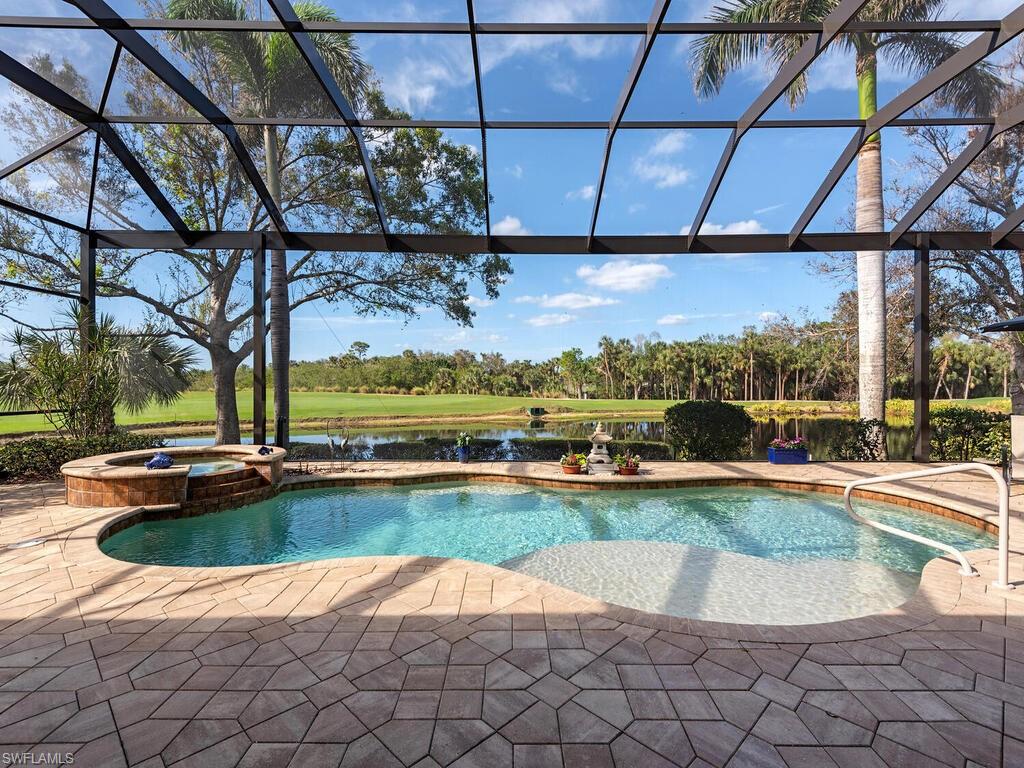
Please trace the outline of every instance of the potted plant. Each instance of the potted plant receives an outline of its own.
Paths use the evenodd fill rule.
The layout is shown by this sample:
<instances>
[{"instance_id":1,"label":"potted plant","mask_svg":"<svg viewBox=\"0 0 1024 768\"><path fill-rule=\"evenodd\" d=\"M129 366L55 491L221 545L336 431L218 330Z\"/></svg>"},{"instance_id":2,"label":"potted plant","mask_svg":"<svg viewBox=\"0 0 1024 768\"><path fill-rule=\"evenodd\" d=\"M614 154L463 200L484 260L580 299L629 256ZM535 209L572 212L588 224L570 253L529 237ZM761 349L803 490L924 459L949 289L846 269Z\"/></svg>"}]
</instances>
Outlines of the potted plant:
<instances>
[{"instance_id":1,"label":"potted plant","mask_svg":"<svg viewBox=\"0 0 1024 768\"><path fill-rule=\"evenodd\" d=\"M613 459L618 469L618 473L622 475L637 475L640 467L640 458L627 450L625 454L617 454Z\"/></svg>"},{"instance_id":2,"label":"potted plant","mask_svg":"<svg viewBox=\"0 0 1024 768\"><path fill-rule=\"evenodd\" d=\"M570 451L563 455L560 460L561 467L564 474L580 474L586 469L586 455L582 453L575 453Z\"/></svg>"},{"instance_id":3,"label":"potted plant","mask_svg":"<svg viewBox=\"0 0 1024 768\"><path fill-rule=\"evenodd\" d=\"M792 439L782 438L777 438L771 441L768 448L768 459L771 464L808 464L809 457L807 443L803 437L798 436Z\"/></svg>"},{"instance_id":4,"label":"potted plant","mask_svg":"<svg viewBox=\"0 0 1024 768\"><path fill-rule=\"evenodd\" d=\"M455 442L457 459L459 463L468 463L470 456L470 445L472 438L467 432L460 432L457 437Z\"/></svg>"}]
</instances>

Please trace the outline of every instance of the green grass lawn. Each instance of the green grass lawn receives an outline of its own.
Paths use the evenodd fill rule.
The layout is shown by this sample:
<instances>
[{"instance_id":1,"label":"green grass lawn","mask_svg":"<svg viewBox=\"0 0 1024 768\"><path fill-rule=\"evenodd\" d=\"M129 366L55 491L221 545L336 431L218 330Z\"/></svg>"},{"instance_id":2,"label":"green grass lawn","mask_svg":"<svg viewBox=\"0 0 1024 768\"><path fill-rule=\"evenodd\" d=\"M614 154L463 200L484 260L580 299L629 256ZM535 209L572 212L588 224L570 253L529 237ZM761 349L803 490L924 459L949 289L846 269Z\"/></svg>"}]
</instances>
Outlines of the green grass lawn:
<instances>
[{"instance_id":1,"label":"green grass lawn","mask_svg":"<svg viewBox=\"0 0 1024 768\"><path fill-rule=\"evenodd\" d=\"M415 417L428 418L489 415L507 413L522 417L526 408L536 406L543 407L552 413L563 411L612 414L659 413L676 401L664 400L611 400L603 399L583 400L528 398L479 395L386 395L325 392L294 392L292 396L292 418L296 420L335 417L361 418L382 417ZM143 424L166 423L213 422L214 416L213 394L209 392L188 392L171 406L151 407L138 414L118 414L118 423L126 426ZM42 416L13 416L0 418L0 435L49 430L49 425ZM250 421L252 414L252 390L238 391L239 418ZM829 406L827 402L800 401L800 406ZM985 398L967 403L991 406L993 398Z\"/></svg>"}]
</instances>

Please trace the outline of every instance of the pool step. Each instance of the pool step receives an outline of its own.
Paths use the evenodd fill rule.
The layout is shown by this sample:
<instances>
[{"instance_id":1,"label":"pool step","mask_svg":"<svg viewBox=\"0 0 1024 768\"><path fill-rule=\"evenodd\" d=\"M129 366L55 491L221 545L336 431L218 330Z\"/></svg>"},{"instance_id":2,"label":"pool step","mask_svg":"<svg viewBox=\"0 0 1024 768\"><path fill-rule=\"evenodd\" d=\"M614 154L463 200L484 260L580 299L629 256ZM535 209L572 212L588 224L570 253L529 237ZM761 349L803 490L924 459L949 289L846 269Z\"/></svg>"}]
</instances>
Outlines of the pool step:
<instances>
[{"instance_id":1,"label":"pool step","mask_svg":"<svg viewBox=\"0 0 1024 768\"><path fill-rule=\"evenodd\" d=\"M207 484L196 488L189 482L188 495L188 501L200 501L225 497L260 488L268 484L266 480L256 472L254 476L213 484Z\"/></svg>"},{"instance_id":2,"label":"pool step","mask_svg":"<svg viewBox=\"0 0 1024 768\"><path fill-rule=\"evenodd\" d=\"M222 472L193 476L189 478L188 486L190 490L204 488L210 486L217 486L253 478L260 478L261 476L253 467L245 467L244 468Z\"/></svg>"},{"instance_id":3,"label":"pool step","mask_svg":"<svg viewBox=\"0 0 1024 768\"><path fill-rule=\"evenodd\" d=\"M187 515L197 515L240 507L266 500L274 496L277 491L271 486L267 484L256 488L214 497L187 501L182 506L182 512Z\"/></svg>"}]
</instances>

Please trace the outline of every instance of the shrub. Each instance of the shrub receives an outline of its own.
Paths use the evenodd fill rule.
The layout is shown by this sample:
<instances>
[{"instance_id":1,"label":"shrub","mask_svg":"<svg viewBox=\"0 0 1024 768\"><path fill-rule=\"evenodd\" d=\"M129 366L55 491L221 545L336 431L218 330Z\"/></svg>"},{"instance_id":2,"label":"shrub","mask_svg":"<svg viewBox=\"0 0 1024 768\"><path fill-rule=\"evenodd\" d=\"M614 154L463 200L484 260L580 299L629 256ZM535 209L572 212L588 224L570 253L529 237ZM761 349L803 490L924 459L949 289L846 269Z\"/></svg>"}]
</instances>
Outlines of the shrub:
<instances>
[{"instance_id":1,"label":"shrub","mask_svg":"<svg viewBox=\"0 0 1024 768\"><path fill-rule=\"evenodd\" d=\"M456 457L456 438L426 438L422 440L379 443L373 446L373 458L387 460L422 460L453 461ZM471 460L480 461L504 460L505 456L504 440L490 438L473 438L470 447Z\"/></svg>"},{"instance_id":2,"label":"shrub","mask_svg":"<svg viewBox=\"0 0 1024 768\"><path fill-rule=\"evenodd\" d=\"M665 429L666 439L678 452L680 458L686 460L731 460L749 457L751 432L755 422L742 406L719 401L694 400L670 406L665 413Z\"/></svg>"},{"instance_id":3,"label":"shrub","mask_svg":"<svg viewBox=\"0 0 1024 768\"><path fill-rule=\"evenodd\" d=\"M940 461L967 461L981 457L998 461L1002 447L1009 447L1009 417L1003 414L959 406L949 406L931 414L931 437L932 459Z\"/></svg>"},{"instance_id":4,"label":"shrub","mask_svg":"<svg viewBox=\"0 0 1024 768\"><path fill-rule=\"evenodd\" d=\"M331 461L332 457L329 444L323 443L291 442L288 447L287 461ZM364 443L353 443L349 442L341 452L335 455L334 460L339 461L356 461L369 460L373 458L373 452L372 447Z\"/></svg>"},{"instance_id":5,"label":"shrub","mask_svg":"<svg viewBox=\"0 0 1024 768\"><path fill-rule=\"evenodd\" d=\"M567 450L571 452L589 454L592 446L589 440L582 438L534 438L513 438L508 441L508 461L558 461ZM665 442L629 440L616 440L608 444L609 451L612 455L629 452L648 461L672 460L674 456L673 448Z\"/></svg>"},{"instance_id":6,"label":"shrub","mask_svg":"<svg viewBox=\"0 0 1024 768\"><path fill-rule=\"evenodd\" d=\"M821 458L834 461L878 461L885 458L884 446L879 438L885 434L885 424L882 420L866 419L848 420L836 419L821 423L825 437L823 441Z\"/></svg>"},{"instance_id":7,"label":"shrub","mask_svg":"<svg viewBox=\"0 0 1024 768\"><path fill-rule=\"evenodd\" d=\"M14 440L0 445L0 478L5 482L20 482L60 478L60 466L66 462L95 455L118 452L163 447L164 441L154 436L118 430L108 435L71 439L51 437Z\"/></svg>"}]
</instances>

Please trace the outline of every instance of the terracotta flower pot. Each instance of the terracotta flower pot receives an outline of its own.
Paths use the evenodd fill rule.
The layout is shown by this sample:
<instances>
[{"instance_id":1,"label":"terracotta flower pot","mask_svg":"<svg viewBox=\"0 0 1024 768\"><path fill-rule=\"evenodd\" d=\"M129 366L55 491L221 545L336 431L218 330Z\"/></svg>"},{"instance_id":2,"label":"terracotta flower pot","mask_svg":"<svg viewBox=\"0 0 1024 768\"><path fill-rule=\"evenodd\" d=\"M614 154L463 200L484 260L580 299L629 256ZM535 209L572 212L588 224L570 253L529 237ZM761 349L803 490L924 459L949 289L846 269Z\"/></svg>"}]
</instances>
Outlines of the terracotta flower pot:
<instances>
[{"instance_id":1,"label":"terracotta flower pot","mask_svg":"<svg viewBox=\"0 0 1024 768\"><path fill-rule=\"evenodd\" d=\"M630 476L637 475L640 467L628 467L624 466L618 468L618 473L622 475L628 475Z\"/></svg>"},{"instance_id":2,"label":"terracotta flower pot","mask_svg":"<svg viewBox=\"0 0 1024 768\"><path fill-rule=\"evenodd\" d=\"M562 470L564 474L572 474L577 475L581 473L581 467L578 465L562 465Z\"/></svg>"}]
</instances>

